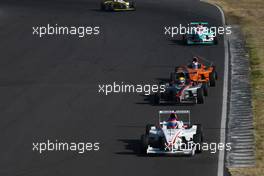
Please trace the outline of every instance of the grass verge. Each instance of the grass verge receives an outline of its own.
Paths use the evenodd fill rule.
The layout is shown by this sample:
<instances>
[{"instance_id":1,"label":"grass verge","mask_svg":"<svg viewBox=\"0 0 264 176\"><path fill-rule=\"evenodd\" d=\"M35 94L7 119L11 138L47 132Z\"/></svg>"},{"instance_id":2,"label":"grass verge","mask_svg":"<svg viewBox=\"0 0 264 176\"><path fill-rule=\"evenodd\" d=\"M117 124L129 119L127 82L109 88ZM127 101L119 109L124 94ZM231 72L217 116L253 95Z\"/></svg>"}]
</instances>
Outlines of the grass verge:
<instances>
[{"instance_id":1,"label":"grass verge","mask_svg":"<svg viewBox=\"0 0 264 176\"><path fill-rule=\"evenodd\" d=\"M255 135L256 145L256 167L246 168L231 168L230 171L233 176L264 176L264 107L264 42L264 0L208 0L208 2L219 5L223 9L225 13L226 18L228 25L237 24L241 27L245 40L246 48L248 52L250 59L250 74L252 89L253 102L254 124Z\"/></svg>"}]
</instances>

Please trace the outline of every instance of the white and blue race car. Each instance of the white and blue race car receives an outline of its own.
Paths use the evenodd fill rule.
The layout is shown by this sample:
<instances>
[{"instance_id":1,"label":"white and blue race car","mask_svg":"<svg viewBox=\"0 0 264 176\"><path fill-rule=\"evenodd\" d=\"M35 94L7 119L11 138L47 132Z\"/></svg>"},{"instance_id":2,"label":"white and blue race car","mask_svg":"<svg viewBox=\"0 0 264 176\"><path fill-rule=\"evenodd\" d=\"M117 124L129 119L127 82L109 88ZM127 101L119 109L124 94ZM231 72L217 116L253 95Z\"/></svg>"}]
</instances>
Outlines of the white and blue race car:
<instances>
[{"instance_id":1,"label":"white and blue race car","mask_svg":"<svg viewBox=\"0 0 264 176\"><path fill-rule=\"evenodd\" d=\"M141 136L142 148L142 152L147 155L164 154L174 155L175 154L189 155L192 156L198 153L202 152L202 147L203 137L202 128L200 124L191 125L190 120L190 110L163 110L159 112L159 121L158 125L147 125L145 134ZM177 116L177 126L174 128L170 128L168 118L174 114Z\"/></svg>"}]
</instances>

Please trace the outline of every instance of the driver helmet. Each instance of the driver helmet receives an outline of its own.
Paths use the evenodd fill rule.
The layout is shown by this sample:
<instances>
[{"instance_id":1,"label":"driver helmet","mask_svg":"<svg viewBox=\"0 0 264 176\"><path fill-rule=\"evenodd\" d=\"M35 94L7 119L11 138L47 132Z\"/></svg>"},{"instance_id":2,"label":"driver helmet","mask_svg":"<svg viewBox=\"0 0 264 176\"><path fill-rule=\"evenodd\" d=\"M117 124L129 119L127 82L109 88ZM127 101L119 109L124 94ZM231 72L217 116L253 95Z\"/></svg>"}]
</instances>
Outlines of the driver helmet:
<instances>
[{"instance_id":1,"label":"driver helmet","mask_svg":"<svg viewBox=\"0 0 264 176\"><path fill-rule=\"evenodd\" d=\"M186 83L185 82L185 78L184 77L180 77L179 79L179 83L182 84Z\"/></svg>"},{"instance_id":2,"label":"driver helmet","mask_svg":"<svg viewBox=\"0 0 264 176\"><path fill-rule=\"evenodd\" d=\"M193 57L193 59L192 64L194 69L198 69L199 63L198 62L198 58L197 57Z\"/></svg>"},{"instance_id":3,"label":"driver helmet","mask_svg":"<svg viewBox=\"0 0 264 176\"><path fill-rule=\"evenodd\" d=\"M177 123L178 119L176 114L175 113L171 113L169 118L168 121L167 128L172 129L177 128Z\"/></svg>"}]
</instances>

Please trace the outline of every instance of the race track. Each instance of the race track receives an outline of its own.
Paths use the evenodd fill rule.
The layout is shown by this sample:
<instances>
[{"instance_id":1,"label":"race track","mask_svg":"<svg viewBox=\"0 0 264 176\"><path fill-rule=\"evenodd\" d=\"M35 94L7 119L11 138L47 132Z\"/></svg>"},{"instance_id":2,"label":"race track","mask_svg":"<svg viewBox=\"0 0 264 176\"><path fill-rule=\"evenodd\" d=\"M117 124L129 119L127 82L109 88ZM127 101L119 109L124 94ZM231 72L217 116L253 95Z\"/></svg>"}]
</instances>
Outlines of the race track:
<instances>
[{"instance_id":1,"label":"race track","mask_svg":"<svg viewBox=\"0 0 264 176\"><path fill-rule=\"evenodd\" d=\"M137 11L120 13L108 13L99 11L99 0L13 0L0 2L0 136L1 141L0 150L0 176L69 176L94 175L98 176L109 175L121 176L150 175L155 176L176 174L180 176L217 176L218 153L214 154L207 152L191 157L144 157L139 154L139 143L140 135L144 133L146 123L156 123L158 109L191 109L192 123L201 123L204 128L205 142L219 142L220 125L221 119L224 61L224 48L223 39L219 38L219 44L214 46L185 46L177 40L172 40L164 35L164 26L170 26L188 23L192 21L207 21L213 26L221 25L221 16L219 10L208 4L193 0L137 0ZM184 64L195 55L202 56L214 62L217 67L219 78L216 88L210 88L208 97L203 105L187 106L152 106L145 97L139 94L114 94L106 96L98 93L98 84L121 82L137 84L152 84L167 78L176 65ZM101 35L84 38L55 36L39 38L32 35L32 26L44 25L55 23L62 25L87 26L95 25L101 28ZM40 142L48 139L73 142L100 142L100 151L81 154L74 152L48 152L41 154L32 151L32 142Z\"/></svg>"}]
</instances>

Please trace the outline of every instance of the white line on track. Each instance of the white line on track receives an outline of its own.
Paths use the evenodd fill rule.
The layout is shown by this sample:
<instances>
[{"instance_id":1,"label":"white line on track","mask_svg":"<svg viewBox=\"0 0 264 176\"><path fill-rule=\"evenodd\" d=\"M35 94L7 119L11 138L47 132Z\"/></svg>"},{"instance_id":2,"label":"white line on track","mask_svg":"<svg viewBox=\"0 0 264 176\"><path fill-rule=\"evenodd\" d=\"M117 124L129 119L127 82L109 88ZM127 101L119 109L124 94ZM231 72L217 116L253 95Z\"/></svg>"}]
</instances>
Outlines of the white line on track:
<instances>
[{"instance_id":1,"label":"white line on track","mask_svg":"<svg viewBox=\"0 0 264 176\"><path fill-rule=\"evenodd\" d=\"M228 89L229 69L229 57L228 40L225 34L224 37L224 47L225 53L224 70L223 89L222 111L221 118L221 122L220 139L220 143L225 143L226 141L226 129L227 111L227 107ZM220 150L219 152L218 161L218 171L217 176L224 176L224 168L225 156L225 152L224 150ZM219 6L215 5L219 10L221 14L222 20L222 22L224 26L226 25L224 13L222 9Z\"/></svg>"},{"instance_id":2,"label":"white line on track","mask_svg":"<svg viewBox=\"0 0 264 176\"><path fill-rule=\"evenodd\" d=\"M226 141L226 129L227 111L227 107L228 89L229 69L229 55L228 40L225 34L224 37L224 47L225 53L224 68L223 87L223 98L222 103L221 122L220 139L220 143L225 143ZM224 168L225 156L225 152L224 150L220 150L219 152L218 161L218 165L217 176L224 176ZM217 5L213 4L209 3L214 6L219 10L221 14L222 22L223 26L225 27L226 24L225 17L223 10ZM203 2L208 3L208 2L201 0Z\"/></svg>"}]
</instances>

